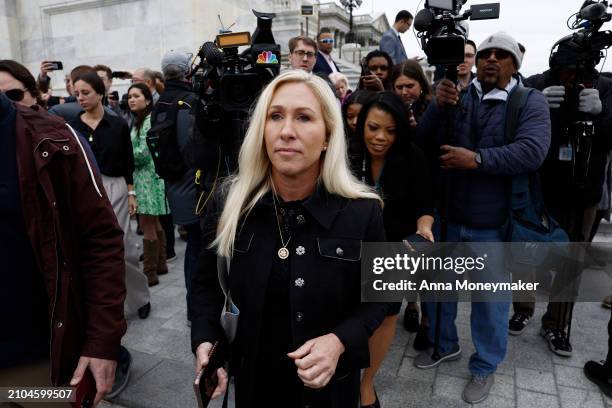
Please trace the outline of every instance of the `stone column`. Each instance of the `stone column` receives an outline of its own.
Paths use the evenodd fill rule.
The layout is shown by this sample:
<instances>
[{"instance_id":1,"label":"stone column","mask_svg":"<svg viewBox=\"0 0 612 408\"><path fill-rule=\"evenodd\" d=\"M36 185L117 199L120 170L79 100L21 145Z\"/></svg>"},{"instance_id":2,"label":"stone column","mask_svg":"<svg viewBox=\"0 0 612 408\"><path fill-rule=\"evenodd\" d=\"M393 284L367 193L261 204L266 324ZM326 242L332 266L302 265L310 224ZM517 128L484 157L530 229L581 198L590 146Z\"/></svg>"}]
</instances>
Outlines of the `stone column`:
<instances>
[{"instance_id":1,"label":"stone column","mask_svg":"<svg viewBox=\"0 0 612 408\"><path fill-rule=\"evenodd\" d=\"M17 5L17 0L0 0L0 59L11 59L21 61L22 59L20 43L20 38L18 26Z\"/></svg>"}]
</instances>

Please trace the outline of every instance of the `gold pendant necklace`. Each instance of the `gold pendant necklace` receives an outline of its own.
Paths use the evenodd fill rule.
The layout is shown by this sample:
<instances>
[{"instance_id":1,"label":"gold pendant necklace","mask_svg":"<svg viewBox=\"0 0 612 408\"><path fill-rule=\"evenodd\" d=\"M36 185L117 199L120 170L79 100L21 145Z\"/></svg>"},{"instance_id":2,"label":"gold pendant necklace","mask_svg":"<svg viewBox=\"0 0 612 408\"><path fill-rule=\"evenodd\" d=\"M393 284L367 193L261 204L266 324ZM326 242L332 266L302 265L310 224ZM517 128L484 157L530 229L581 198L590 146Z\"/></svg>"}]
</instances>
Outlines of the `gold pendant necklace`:
<instances>
[{"instance_id":1,"label":"gold pendant necklace","mask_svg":"<svg viewBox=\"0 0 612 408\"><path fill-rule=\"evenodd\" d=\"M277 254L280 259L284 260L288 258L290 253L287 247L291 239L291 237L290 236L286 243L284 242L280 225L278 213L276 203L276 195L274 191L273 193L273 202L275 211L275 215L277 222L282 247L278 249Z\"/></svg>"}]
</instances>

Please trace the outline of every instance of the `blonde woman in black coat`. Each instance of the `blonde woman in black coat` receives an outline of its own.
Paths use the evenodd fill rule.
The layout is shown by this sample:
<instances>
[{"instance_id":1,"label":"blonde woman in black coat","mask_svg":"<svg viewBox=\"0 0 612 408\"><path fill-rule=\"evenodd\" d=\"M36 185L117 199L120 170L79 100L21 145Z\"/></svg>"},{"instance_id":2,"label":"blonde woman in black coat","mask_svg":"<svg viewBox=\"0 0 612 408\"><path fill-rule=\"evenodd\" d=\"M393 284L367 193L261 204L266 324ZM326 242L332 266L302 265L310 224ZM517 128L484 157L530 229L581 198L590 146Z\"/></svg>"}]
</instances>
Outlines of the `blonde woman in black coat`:
<instances>
[{"instance_id":1,"label":"blonde woman in black coat","mask_svg":"<svg viewBox=\"0 0 612 408\"><path fill-rule=\"evenodd\" d=\"M199 271L194 278L191 304L192 326L192 346L197 358L196 371L206 366L213 341L227 342L219 321L224 297L218 283L217 256L230 258L229 286L233 301L240 311L236 338L230 345L229 373L235 377L236 407L355 407L358 403L360 370L369 365L368 338L387 315L389 304L360 302L360 265L362 242L385 241L380 199L375 192L352 176L346 158L346 146L340 109L329 86L316 76L297 70L283 73L268 85L261 95L254 111L239 157L239 173L228 182L224 207L218 203L207 213ZM217 372L220 380L214 397L225 393L228 375L221 367Z\"/></svg>"}]
</instances>

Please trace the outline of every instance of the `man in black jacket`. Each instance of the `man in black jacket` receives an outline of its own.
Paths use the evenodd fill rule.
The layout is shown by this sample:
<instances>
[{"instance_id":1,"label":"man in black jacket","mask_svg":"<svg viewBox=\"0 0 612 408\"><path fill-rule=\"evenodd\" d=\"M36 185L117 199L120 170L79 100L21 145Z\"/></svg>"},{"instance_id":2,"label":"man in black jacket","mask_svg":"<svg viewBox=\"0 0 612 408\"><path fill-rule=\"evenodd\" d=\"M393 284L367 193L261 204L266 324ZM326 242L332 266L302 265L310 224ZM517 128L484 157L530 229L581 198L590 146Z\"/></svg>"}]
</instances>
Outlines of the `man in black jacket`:
<instances>
[{"instance_id":1,"label":"man in black jacket","mask_svg":"<svg viewBox=\"0 0 612 408\"><path fill-rule=\"evenodd\" d=\"M195 270L200 247L201 235L198 216L195 210L198 193L195 182L195 170L191 167L188 159L190 134L193 127L194 119L191 108L195 106L196 97L189 82L186 77L190 70L192 54L176 51L169 51L163 58L161 63L164 76L166 80L164 92L160 96L152 114L152 126L166 119L172 106L177 107L176 126L176 140L181 157L185 170L181 177L171 180L165 179L166 194L172 215L175 224L184 226L187 233L187 241L184 264L185 281L187 292L187 302L189 302L191 287L191 277Z\"/></svg>"},{"instance_id":2,"label":"man in black jacket","mask_svg":"<svg viewBox=\"0 0 612 408\"><path fill-rule=\"evenodd\" d=\"M543 73L529 77L525 81L526 86L542 90L549 101L552 132L551 145L545 161L540 170L543 197L547 209L566 231L572 242L583 242L589 239L597 207L602 195L602 187L604 180L607 154L611 145L608 133L612 125L612 80L601 76L595 71L586 75L589 81L582 81L576 67L583 57L576 48L567 41L561 43L551 59L551 68ZM567 357L572 354L572 347L566 332L569 322L571 304L566 303L550 302L542 319L541 335L547 340L550 350L559 355ZM580 177L580 169L575 169L572 163L573 150L566 131L572 132L572 124L582 117L587 117L593 120L595 128L589 162L585 177ZM509 324L510 334L517 335L523 331L534 313L534 302L514 302L514 312Z\"/></svg>"}]
</instances>

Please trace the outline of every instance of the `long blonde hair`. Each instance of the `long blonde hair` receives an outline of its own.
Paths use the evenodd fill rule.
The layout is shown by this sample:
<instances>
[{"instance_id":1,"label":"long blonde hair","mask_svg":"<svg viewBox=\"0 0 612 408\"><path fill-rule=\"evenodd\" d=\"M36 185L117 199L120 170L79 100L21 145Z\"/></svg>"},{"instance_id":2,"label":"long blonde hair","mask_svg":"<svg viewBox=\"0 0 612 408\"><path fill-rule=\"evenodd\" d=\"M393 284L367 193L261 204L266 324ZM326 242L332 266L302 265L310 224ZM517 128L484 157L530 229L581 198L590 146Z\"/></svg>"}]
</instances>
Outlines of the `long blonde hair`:
<instances>
[{"instance_id":1,"label":"long blonde hair","mask_svg":"<svg viewBox=\"0 0 612 408\"><path fill-rule=\"evenodd\" d=\"M376 199L380 201L380 197L369 187L357 180L349 170L342 116L336 97L328 84L317 76L301 70L290 70L279 75L263 90L252 113L249 127L240 150L238 161L239 172L228 181L229 189L223 210L219 220L216 239L211 246L217 248L217 253L222 256L231 257L239 221L242 216L249 213L255 205L272 187L270 175L271 162L267 154L264 137L265 124L268 110L276 90L281 86L288 83L305 83L320 101L328 140L326 153L321 156L322 163L318 182L322 184L328 192L351 199L363 198Z\"/></svg>"}]
</instances>

